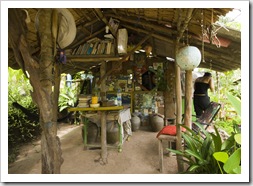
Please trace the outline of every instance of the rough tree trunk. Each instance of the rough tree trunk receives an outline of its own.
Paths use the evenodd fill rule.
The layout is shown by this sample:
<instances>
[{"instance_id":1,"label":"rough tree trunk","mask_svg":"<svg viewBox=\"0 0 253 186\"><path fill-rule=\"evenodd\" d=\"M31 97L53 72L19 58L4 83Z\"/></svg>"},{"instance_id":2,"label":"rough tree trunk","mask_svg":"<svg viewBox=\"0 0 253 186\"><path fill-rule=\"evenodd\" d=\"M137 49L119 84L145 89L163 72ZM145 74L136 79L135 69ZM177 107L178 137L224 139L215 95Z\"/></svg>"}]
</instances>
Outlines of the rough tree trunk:
<instances>
[{"instance_id":1,"label":"rough tree trunk","mask_svg":"<svg viewBox=\"0 0 253 186\"><path fill-rule=\"evenodd\" d=\"M29 51L29 47L25 36L26 34L26 26L24 23L23 14L21 9L9 9L9 36L13 50L14 50L15 58L24 69L23 70L28 72L30 76L30 82L33 88L33 92L31 94L33 100L39 108L40 112L40 123L42 130L41 144L42 154L42 174L60 174L60 168L63 162L60 140L57 134L57 111L59 88L59 82L60 69L54 65L53 46L52 35L51 31L52 9L42 9L42 15L39 19L40 24L38 30L40 38L41 50L40 61L38 62L33 59Z\"/></svg>"}]
</instances>

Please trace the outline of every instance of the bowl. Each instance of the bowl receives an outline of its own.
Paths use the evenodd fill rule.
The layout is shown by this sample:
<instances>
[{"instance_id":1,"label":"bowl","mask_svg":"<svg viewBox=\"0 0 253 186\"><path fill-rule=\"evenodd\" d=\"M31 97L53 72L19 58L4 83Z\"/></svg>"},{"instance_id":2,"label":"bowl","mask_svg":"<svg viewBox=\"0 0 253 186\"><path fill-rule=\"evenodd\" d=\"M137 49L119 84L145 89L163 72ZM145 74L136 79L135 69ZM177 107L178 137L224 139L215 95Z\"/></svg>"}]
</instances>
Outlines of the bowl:
<instances>
[{"instance_id":1,"label":"bowl","mask_svg":"<svg viewBox=\"0 0 253 186\"><path fill-rule=\"evenodd\" d=\"M90 104L90 107L95 108L99 107L101 105L98 103L96 104Z\"/></svg>"}]
</instances>

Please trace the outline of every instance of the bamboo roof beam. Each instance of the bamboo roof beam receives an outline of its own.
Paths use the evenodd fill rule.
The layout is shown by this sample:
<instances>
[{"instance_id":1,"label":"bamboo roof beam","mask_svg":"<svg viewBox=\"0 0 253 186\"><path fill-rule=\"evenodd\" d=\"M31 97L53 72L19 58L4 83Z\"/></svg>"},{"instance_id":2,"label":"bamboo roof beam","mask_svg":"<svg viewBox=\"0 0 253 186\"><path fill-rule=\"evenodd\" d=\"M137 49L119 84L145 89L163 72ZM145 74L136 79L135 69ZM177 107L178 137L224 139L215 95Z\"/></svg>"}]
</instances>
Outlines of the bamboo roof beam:
<instances>
[{"instance_id":1,"label":"bamboo roof beam","mask_svg":"<svg viewBox=\"0 0 253 186\"><path fill-rule=\"evenodd\" d=\"M128 29L135 30L133 31L140 32L145 34L149 34L149 31L138 28L136 28L132 26L125 24L120 24L123 26L127 28ZM151 36L158 39L165 41L171 44L173 44L173 40L168 38L168 37L163 36L156 34L152 33Z\"/></svg>"},{"instance_id":2,"label":"bamboo roof beam","mask_svg":"<svg viewBox=\"0 0 253 186\"><path fill-rule=\"evenodd\" d=\"M99 8L96 8L94 9L96 13L97 13L99 17L105 24L106 25L110 28L109 29L114 37L117 38L117 36L115 32L112 28L107 19L103 14Z\"/></svg>"},{"instance_id":3,"label":"bamboo roof beam","mask_svg":"<svg viewBox=\"0 0 253 186\"><path fill-rule=\"evenodd\" d=\"M109 16L114 17L119 20L122 21L134 24L142 25L141 26L150 28L151 29L156 30L157 33L159 31L164 32L168 35L169 35L168 33L171 33L169 34L171 35L176 33L177 32L167 27L165 27L155 24L153 24L149 22L142 20L141 21L139 20L129 18L121 16L110 14L106 14L106 16ZM165 24L169 24L171 23L167 23Z\"/></svg>"}]
</instances>

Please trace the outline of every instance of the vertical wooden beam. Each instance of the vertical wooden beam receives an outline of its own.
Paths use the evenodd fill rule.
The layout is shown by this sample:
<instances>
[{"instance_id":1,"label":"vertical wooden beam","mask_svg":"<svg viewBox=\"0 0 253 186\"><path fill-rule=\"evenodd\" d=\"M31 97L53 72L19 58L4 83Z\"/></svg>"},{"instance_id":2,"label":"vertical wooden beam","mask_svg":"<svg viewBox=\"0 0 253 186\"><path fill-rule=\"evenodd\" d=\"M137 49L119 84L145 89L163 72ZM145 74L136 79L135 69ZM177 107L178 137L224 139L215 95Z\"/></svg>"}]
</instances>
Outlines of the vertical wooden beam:
<instances>
[{"instance_id":1,"label":"vertical wooden beam","mask_svg":"<svg viewBox=\"0 0 253 186\"><path fill-rule=\"evenodd\" d=\"M186 70L185 79L185 114L184 123L187 127L191 128L192 114L192 91L193 87L192 82L192 70Z\"/></svg>"},{"instance_id":2,"label":"vertical wooden beam","mask_svg":"<svg viewBox=\"0 0 253 186\"><path fill-rule=\"evenodd\" d=\"M106 132L106 111L101 111L101 158L103 163L106 164L107 162L107 149ZM101 95L102 101L105 101L106 97L105 93L106 89L105 80L104 78L101 82ZM106 63L104 60L101 64L100 71L100 78L101 78L105 75L106 69Z\"/></svg>"},{"instance_id":3,"label":"vertical wooden beam","mask_svg":"<svg viewBox=\"0 0 253 186\"><path fill-rule=\"evenodd\" d=\"M182 116L182 101L181 84L181 78L180 73L181 71L176 62L175 65L175 79L176 97L176 128L177 132L176 139L176 148L177 150L181 150L182 148L182 143L181 141L182 139L180 127L178 124L181 124ZM177 155L177 157L178 171L181 172L184 170L183 161L183 157L179 155ZM175 57L178 51L178 43L179 42L175 41Z\"/></svg>"},{"instance_id":4,"label":"vertical wooden beam","mask_svg":"<svg viewBox=\"0 0 253 186\"><path fill-rule=\"evenodd\" d=\"M171 118L175 118L175 103L174 99L175 93L175 69L173 61L168 63L168 67L169 68L165 69L165 76L167 84L167 87L165 91L164 92L164 111L165 119Z\"/></svg>"}]
</instances>

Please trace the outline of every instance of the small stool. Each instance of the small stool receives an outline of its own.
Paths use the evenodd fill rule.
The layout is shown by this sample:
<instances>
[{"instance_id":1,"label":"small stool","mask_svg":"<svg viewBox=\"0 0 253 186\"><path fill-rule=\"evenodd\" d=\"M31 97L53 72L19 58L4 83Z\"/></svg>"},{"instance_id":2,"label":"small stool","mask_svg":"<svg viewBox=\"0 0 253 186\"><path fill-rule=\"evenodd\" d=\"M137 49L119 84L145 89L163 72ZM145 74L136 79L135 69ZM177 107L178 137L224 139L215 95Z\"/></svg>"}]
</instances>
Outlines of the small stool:
<instances>
[{"instance_id":1,"label":"small stool","mask_svg":"<svg viewBox=\"0 0 253 186\"><path fill-rule=\"evenodd\" d=\"M165 135L161 134L161 136L160 134L158 138L157 136L158 141L159 157L159 162L160 172L162 173L164 172L163 157L163 146L162 141L164 140L168 141L168 148L172 148L172 142L176 142L176 136L169 135ZM170 150L169 152L169 157L170 155Z\"/></svg>"}]
</instances>

